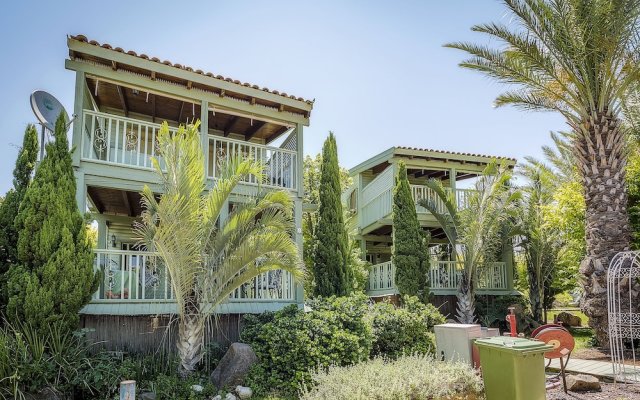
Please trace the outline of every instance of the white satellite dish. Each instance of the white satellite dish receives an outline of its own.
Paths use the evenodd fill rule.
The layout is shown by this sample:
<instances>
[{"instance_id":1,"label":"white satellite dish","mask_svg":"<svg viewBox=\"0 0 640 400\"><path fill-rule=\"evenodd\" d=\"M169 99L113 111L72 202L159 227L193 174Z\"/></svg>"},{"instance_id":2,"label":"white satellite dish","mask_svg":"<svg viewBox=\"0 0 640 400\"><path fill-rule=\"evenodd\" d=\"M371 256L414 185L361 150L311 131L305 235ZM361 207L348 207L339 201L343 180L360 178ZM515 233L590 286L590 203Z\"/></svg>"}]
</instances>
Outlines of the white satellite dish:
<instances>
[{"instance_id":1,"label":"white satellite dish","mask_svg":"<svg viewBox=\"0 0 640 400\"><path fill-rule=\"evenodd\" d=\"M32 93L30 97L30 101L33 112L43 127L54 133L56 120L62 112L64 115L68 130L70 121L67 113L62 104L52 95L47 92L41 90L37 90Z\"/></svg>"}]
</instances>

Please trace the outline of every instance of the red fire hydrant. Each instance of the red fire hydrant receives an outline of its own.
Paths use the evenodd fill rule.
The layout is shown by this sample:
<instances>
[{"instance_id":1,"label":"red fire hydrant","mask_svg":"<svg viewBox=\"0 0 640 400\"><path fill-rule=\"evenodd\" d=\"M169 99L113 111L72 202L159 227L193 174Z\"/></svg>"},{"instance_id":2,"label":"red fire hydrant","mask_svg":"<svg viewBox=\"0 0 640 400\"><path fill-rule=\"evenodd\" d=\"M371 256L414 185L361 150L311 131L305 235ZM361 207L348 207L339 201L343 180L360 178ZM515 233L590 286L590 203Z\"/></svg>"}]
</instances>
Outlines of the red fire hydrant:
<instances>
[{"instance_id":1,"label":"red fire hydrant","mask_svg":"<svg viewBox=\"0 0 640 400\"><path fill-rule=\"evenodd\" d=\"M506 321L509 323L510 327L510 336L513 337L517 337L518 335L517 331L515 309L514 307L508 307L509 313L506 317Z\"/></svg>"}]
</instances>

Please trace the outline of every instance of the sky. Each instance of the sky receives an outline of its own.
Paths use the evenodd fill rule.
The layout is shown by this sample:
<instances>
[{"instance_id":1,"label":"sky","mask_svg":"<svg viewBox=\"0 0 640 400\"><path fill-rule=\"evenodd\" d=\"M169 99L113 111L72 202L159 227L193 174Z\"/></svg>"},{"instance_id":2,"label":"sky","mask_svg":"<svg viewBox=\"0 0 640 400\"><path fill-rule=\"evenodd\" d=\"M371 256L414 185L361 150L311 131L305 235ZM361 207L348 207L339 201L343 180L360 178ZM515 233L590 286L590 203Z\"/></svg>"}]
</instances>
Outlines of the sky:
<instances>
[{"instance_id":1,"label":"sky","mask_svg":"<svg viewBox=\"0 0 640 400\"><path fill-rule=\"evenodd\" d=\"M457 67L465 57L462 52L442 47L444 43L458 41L489 43L488 38L469 30L475 23L494 22L513 23L498 0L345 1L247 1L147 1L43 1L21 0L4 3L0 19L0 111L0 134L4 136L0 151L0 195L12 187L12 171L26 125L36 121L29 104L29 94L38 89L46 90L58 98L70 114L73 109L74 73L65 69L67 35L82 34L93 40L156 57L310 99L315 99L309 127L305 130L304 152L311 155L318 153L329 131L337 136L340 164L349 168L393 146L408 146L522 158L526 156L541 157L541 145L550 143L549 132L565 129L563 118L551 113L527 113L510 108L493 108L493 100L505 87L477 73Z\"/></svg>"}]
</instances>

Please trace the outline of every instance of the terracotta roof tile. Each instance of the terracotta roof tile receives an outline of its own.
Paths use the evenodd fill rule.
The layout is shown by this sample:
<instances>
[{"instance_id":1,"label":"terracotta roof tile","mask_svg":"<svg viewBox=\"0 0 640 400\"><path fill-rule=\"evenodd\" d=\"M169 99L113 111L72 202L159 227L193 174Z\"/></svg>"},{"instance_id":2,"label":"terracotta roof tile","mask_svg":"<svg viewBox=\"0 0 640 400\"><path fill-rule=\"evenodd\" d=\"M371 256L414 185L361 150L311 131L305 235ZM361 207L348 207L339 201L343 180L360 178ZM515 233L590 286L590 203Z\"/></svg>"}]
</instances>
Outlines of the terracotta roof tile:
<instances>
[{"instance_id":1,"label":"terracotta roof tile","mask_svg":"<svg viewBox=\"0 0 640 400\"><path fill-rule=\"evenodd\" d=\"M194 71L191 67L183 66L177 63L175 64L168 60L162 61L156 57L149 58L146 54L142 54L138 55L135 51L130 50L125 52L122 48L118 47L113 48L110 44L106 43L102 44L94 40L88 40L86 36L82 35L71 35L70 38L78 41L87 43L92 45L119 52L128 54L136 57L174 67L179 69L183 69L189 71ZM249 83L241 83L241 81L219 75L215 75L209 72L205 73L201 70L195 70L196 73L201 74L221 80L257 89L261 88L258 85L254 85ZM303 99L302 97L290 96L283 92L281 93L276 90L271 90L265 87L264 86L261 90L277 95L305 102L312 105L315 101Z\"/></svg>"},{"instance_id":2,"label":"terracotta roof tile","mask_svg":"<svg viewBox=\"0 0 640 400\"><path fill-rule=\"evenodd\" d=\"M479 154L472 153L460 152L441 150L421 148L404 146L397 146L394 148L398 149L419 151L432 152L444 154L456 155L478 157L493 158L501 160L506 160L515 162L518 161L514 158L500 156L496 156Z\"/></svg>"}]
</instances>

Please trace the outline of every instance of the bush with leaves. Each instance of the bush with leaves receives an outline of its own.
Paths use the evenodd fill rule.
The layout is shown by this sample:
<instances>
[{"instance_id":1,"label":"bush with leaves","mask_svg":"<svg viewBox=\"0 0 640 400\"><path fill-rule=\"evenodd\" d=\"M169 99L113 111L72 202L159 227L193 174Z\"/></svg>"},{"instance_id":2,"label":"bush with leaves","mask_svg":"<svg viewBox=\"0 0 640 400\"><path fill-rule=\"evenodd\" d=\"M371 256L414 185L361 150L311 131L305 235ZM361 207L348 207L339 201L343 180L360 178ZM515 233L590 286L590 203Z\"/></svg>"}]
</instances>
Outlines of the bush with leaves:
<instances>
[{"instance_id":1,"label":"bush with leaves","mask_svg":"<svg viewBox=\"0 0 640 400\"><path fill-rule=\"evenodd\" d=\"M242 341L251 345L259 360L258 364L253 367L247 379L247 384L255 390L257 394L266 394L277 388L281 394L293 395L301 383L311 383L311 374L314 370L327 368L331 365L350 365L369 359L372 343L372 335L370 326L366 319L369 307L367 297L361 294L345 297L331 297L327 299L317 299L310 303L312 311L306 312L293 305L275 313L267 313L257 316L245 316L246 323L241 337Z\"/></svg>"},{"instance_id":2,"label":"bush with leaves","mask_svg":"<svg viewBox=\"0 0 640 400\"><path fill-rule=\"evenodd\" d=\"M397 307L388 302L377 303L372 308L370 316L374 338L372 356L382 356L394 359L402 355L417 354L433 354L435 350L435 339L432 326L446 322L444 316L431 304L424 304L416 297L404 296L402 307Z\"/></svg>"},{"instance_id":3,"label":"bush with leaves","mask_svg":"<svg viewBox=\"0 0 640 400\"><path fill-rule=\"evenodd\" d=\"M17 264L10 267L7 287L9 298L6 315L28 323L45 335L50 324L60 322L61 327L69 331L76 329L79 321L79 312L97 289L98 281L93 265L94 258L87 235L86 222L79 210L76 200L76 183L66 133L66 119L61 115L56 122L55 140L46 145L46 156L40 164L31 183L26 191L15 220L15 227L18 232L17 251Z\"/></svg>"},{"instance_id":4,"label":"bush with leaves","mask_svg":"<svg viewBox=\"0 0 640 400\"><path fill-rule=\"evenodd\" d=\"M300 391L300 399L307 400L333 399L337 400L376 399L419 400L481 398L483 387L481 377L467 364L436 361L428 356L413 355L401 357L396 360L386 360L380 357L357 365L344 367L336 366L316 372L312 377L316 383L314 387L303 386Z\"/></svg>"}]
</instances>

